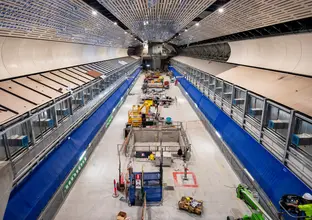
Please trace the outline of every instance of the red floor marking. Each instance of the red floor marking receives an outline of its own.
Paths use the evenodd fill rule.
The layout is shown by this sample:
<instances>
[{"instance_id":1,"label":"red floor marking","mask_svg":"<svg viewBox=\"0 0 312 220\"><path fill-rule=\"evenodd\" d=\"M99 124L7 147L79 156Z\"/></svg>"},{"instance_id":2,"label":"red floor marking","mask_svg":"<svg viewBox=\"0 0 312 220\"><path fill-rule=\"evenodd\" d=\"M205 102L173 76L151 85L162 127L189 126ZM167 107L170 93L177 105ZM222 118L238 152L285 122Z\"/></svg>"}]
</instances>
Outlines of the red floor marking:
<instances>
[{"instance_id":1,"label":"red floor marking","mask_svg":"<svg viewBox=\"0 0 312 220\"><path fill-rule=\"evenodd\" d=\"M192 175L192 177L194 184L180 184L177 178L179 177L176 175L180 175L180 174L184 175L184 172L173 172L173 176L175 185L177 186L186 187L197 188L198 186L195 174L192 172L187 172L188 175Z\"/></svg>"}]
</instances>

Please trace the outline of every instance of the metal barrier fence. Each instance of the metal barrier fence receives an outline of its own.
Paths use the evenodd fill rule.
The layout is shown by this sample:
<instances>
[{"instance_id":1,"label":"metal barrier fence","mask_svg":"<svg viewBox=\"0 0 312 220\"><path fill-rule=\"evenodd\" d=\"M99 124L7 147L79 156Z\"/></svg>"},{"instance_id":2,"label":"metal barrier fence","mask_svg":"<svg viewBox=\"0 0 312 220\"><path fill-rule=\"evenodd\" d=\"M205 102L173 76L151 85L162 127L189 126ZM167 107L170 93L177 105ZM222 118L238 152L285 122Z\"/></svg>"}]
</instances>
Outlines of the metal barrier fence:
<instances>
[{"instance_id":1,"label":"metal barrier fence","mask_svg":"<svg viewBox=\"0 0 312 220\"><path fill-rule=\"evenodd\" d=\"M31 148L23 154L18 158L12 162L12 165L16 175L13 184L18 184L27 173L31 167L32 168L50 151L66 136L66 134L79 125L91 112L95 110L98 105L105 101L109 94L113 92L119 84L121 84L125 79L125 77L122 77L108 88L104 92L100 94L83 107L79 109L72 115L67 118L49 133L40 140L36 146Z\"/></svg>"},{"instance_id":2,"label":"metal barrier fence","mask_svg":"<svg viewBox=\"0 0 312 220\"><path fill-rule=\"evenodd\" d=\"M174 122L170 125L159 124L151 127L146 128L136 127L132 127L127 137L123 143L121 148L127 157L131 157L135 155L136 150L146 152L155 152L160 151L161 148L163 151L172 152L177 152L180 148L183 152L187 151L191 152L191 144L190 144L184 128L182 122Z\"/></svg>"},{"instance_id":3,"label":"metal barrier fence","mask_svg":"<svg viewBox=\"0 0 312 220\"><path fill-rule=\"evenodd\" d=\"M100 103L123 81L126 79L127 75L133 72L138 66L138 61L133 63L112 72L105 80L100 79L90 84L83 86L77 91L73 92L73 94L60 100L20 121L14 124L2 131L0 131L0 145L5 148L11 162L14 174L14 180L13 184L16 185L51 151L66 135L69 132L83 121L96 107ZM33 119L50 110L53 114L52 118L54 122L53 126L40 135L36 137L33 125ZM11 131L19 131L23 125L28 125L24 129L29 136L27 146L23 147L14 147L14 155L9 151L13 149L9 144L7 139ZM85 102L77 108L73 108L73 97L76 95L81 94L86 90L90 90L90 88L96 87L101 83L105 82L110 79L111 76L112 78L111 82L104 86L102 91L92 95L92 98ZM56 113L56 107L65 102L69 104L70 111L65 116L60 119Z\"/></svg>"}]
</instances>

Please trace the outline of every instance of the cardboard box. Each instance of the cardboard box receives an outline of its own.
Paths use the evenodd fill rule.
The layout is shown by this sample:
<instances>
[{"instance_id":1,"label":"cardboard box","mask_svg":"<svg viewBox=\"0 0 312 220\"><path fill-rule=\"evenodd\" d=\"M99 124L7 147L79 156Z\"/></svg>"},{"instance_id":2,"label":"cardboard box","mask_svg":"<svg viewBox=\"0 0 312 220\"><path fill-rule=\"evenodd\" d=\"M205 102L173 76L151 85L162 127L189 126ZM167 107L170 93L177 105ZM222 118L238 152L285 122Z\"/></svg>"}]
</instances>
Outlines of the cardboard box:
<instances>
[{"instance_id":1,"label":"cardboard box","mask_svg":"<svg viewBox=\"0 0 312 220\"><path fill-rule=\"evenodd\" d=\"M127 213L126 213L122 211L120 211L117 216L117 220L126 220L127 216Z\"/></svg>"}]
</instances>

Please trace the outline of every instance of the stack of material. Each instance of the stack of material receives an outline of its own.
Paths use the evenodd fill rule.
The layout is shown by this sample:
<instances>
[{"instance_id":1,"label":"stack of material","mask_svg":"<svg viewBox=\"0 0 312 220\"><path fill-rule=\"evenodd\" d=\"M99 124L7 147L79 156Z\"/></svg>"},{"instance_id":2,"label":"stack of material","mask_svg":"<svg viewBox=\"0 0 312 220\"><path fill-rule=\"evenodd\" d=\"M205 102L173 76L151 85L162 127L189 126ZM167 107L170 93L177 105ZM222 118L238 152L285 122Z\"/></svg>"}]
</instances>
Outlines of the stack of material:
<instances>
[{"instance_id":1,"label":"stack of material","mask_svg":"<svg viewBox=\"0 0 312 220\"><path fill-rule=\"evenodd\" d=\"M198 215L201 215L202 213L203 205L203 201L201 200L196 200L191 197L186 197L184 195L178 203L179 209L187 211L190 213L194 213Z\"/></svg>"}]
</instances>

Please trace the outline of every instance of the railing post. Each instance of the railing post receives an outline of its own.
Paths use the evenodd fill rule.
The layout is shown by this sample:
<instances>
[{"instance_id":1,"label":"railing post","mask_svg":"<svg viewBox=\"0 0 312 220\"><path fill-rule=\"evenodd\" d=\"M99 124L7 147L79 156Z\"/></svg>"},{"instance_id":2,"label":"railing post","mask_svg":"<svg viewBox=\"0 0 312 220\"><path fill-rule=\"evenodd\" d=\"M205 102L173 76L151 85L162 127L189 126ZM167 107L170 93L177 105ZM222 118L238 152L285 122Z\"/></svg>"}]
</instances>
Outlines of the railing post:
<instances>
[{"instance_id":1,"label":"railing post","mask_svg":"<svg viewBox=\"0 0 312 220\"><path fill-rule=\"evenodd\" d=\"M217 80L216 77L213 77L214 81L213 95L212 98L213 96L213 102L216 103L215 101L216 99L216 92L215 94L216 88L216 84Z\"/></svg>"},{"instance_id":2,"label":"railing post","mask_svg":"<svg viewBox=\"0 0 312 220\"><path fill-rule=\"evenodd\" d=\"M288 128L286 140L285 145L283 158L283 162L286 166L287 162L286 162L288 155L288 150L291 143L291 136L293 132L295 125L295 111L293 110L291 110L290 115L289 123Z\"/></svg>"},{"instance_id":3,"label":"railing post","mask_svg":"<svg viewBox=\"0 0 312 220\"><path fill-rule=\"evenodd\" d=\"M267 106L267 100L268 99L264 98L263 103L262 115L261 116L260 127L259 142L260 143L261 143L262 135L264 124L266 120Z\"/></svg>"},{"instance_id":4,"label":"railing post","mask_svg":"<svg viewBox=\"0 0 312 220\"><path fill-rule=\"evenodd\" d=\"M29 111L28 116L29 116L29 120L28 120L23 123L26 123L26 131L30 130L29 131L30 135L31 143L34 145L36 141L35 135L32 124L33 124L33 116L31 112L32 111ZM41 131L40 122L39 124L40 130L40 134L42 133ZM36 116L39 117L39 116L40 115Z\"/></svg>"},{"instance_id":5,"label":"railing post","mask_svg":"<svg viewBox=\"0 0 312 220\"><path fill-rule=\"evenodd\" d=\"M245 121L245 117L247 110L248 104L247 106L248 94L248 90L245 91L245 95L244 100L245 98L244 102L243 113L242 117L243 117L242 125L244 128Z\"/></svg>"},{"instance_id":6,"label":"railing post","mask_svg":"<svg viewBox=\"0 0 312 220\"><path fill-rule=\"evenodd\" d=\"M2 137L3 145L5 149L5 154L6 152L7 159L11 160L11 155L9 149L9 147L6 134L3 134Z\"/></svg>"},{"instance_id":7,"label":"railing post","mask_svg":"<svg viewBox=\"0 0 312 220\"><path fill-rule=\"evenodd\" d=\"M57 111L56 110L56 106L55 104L52 108L53 114L53 119L55 122L55 127L58 127L59 123L58 122Z\"/></svg>"},{"instance_id":8,"label":"railing post","mask_svg":"<svg viewBox=\"0 0 312 220\"><path fill-rule=\"evenodd\" d=\"M221 80L222 84L221 97L221 105L220 107L223 111L223 103L224 89L224 80Z\"/></svg>"},{"instance_id":9,"label":"railing post","mask_svg":"<svg viewBox=\"0 0 312 220\"><path fill-rule=\"evenodd\" d=\"M73 115L73 106L72 105L73 99L72 95L71 95L68 100L69 104L69 107L70 115Z\"/></svg>"},{"instance_id":10,"label":"railing post","mask_svg":"<svg viewBox=\"0 0 312 220\"><path fill-rule=\"evenodd\" d=\"M233 108L233 103L235 95L235 88L233 84L232 85L232 91L230 105L230 116L232 119L233 111L232 106Z\"/></svg>"},{"instance_id":11,"label":"railing post","mask_svg":"<svg viewBox=\"0 0 312 220\"><path fill-rule=\"evenodd\" d=\"M3 139L3 143L4 145L7 158L10 162L12 169L14 178L15 178L17 173L15 167L13 163L12 158L9 147L7 136L8 135L4 134L2 135Z\"/></svg>"}]
</instances>

